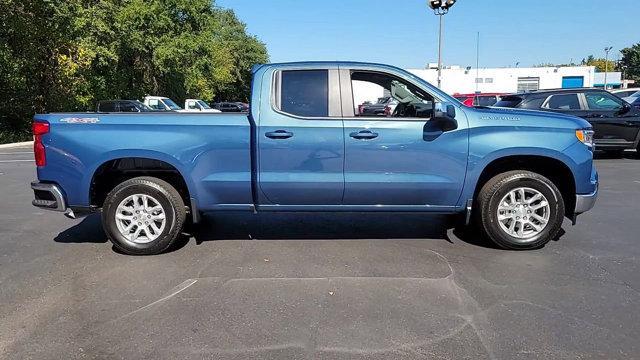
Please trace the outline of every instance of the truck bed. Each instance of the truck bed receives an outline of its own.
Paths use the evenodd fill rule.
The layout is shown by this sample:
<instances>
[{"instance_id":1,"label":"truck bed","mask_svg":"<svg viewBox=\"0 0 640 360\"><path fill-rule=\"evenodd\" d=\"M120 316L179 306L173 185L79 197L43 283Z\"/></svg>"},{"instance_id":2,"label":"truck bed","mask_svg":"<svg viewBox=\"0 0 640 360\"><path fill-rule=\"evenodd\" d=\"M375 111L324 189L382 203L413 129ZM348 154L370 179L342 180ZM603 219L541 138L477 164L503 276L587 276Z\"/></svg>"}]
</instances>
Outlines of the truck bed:
<instances>
[{"instance_id":1,"label":"truck bed","mask_svg":"<svg viewBox=\"0 0 640 360\"><path fill-rule=\"evenodd\" d=\"M173 113L55 113L35 116L37 121L47 121L50 125L50 132L42 137L46 148L47 166L37 168L40 181L56 181L65 190L68 205L74 207L86 207L90 206L91 186L94 175L101 166L107 166L121 158L148 158L157 160L176 169L183 175L190 194L199 209L208 210L208 204L251 204L251 128L248 114Z\"/></svg>"}]
</instances>

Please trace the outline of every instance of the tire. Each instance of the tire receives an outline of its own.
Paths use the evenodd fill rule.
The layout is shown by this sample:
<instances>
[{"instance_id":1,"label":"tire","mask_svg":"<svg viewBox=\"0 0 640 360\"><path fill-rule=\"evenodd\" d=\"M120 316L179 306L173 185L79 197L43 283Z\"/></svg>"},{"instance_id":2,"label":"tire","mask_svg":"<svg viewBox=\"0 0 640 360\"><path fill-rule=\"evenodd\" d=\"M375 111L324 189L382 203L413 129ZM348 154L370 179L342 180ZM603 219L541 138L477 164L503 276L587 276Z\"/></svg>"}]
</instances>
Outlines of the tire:
<instances>
[{"instance_id":1,"label":"tire","mask_svg":"<svg viewBox=\"0 0 640 360\"><path fill-rule=\"evenodd\" d=\"M540 248L557 236L563 222L565 210L562 195L554 183L542 175L530 171L518 170L503 173L495 176L483 185L478 195L476 203L476 220L484 235L501 248L515 250L524 250ZM527 202L537 196L538 193L543 196L530 203ZM499 219L498 211L502 213L503 219ZM513 194L515 202L510 200ZM546 222L540 221L546 219Z\"/></svg>"},{"instance_id":2,"label":"tire","mask_svg":"<svg viewBox=\"0 0 640 360\"><path fill-rule=\"evenodd\" d=\"M173 186L163 180L152 177L137 177L125 181L116 186L107 196L102 209L102 222L105 233L116 249L124 253L132 255L150 255L162 253L174 244L180 235L185 222L186 214L185 206L181 196ZM118 207L123 204L123 208Z\"/></svg>"}]
</instances>

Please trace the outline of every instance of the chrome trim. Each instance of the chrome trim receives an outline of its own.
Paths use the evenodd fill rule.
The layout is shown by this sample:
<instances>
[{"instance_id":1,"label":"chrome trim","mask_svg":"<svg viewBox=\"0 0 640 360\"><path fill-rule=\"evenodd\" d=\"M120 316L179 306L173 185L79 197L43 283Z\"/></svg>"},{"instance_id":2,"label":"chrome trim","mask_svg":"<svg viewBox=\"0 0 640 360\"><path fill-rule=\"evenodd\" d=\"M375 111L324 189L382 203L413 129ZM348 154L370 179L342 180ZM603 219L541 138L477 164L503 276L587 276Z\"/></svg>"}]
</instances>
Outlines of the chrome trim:
<instances>
[{"instance_id":1,"label":"chrome trim","mask_svg":"<svg viewBox=\"0 0 640 360\"><path fill-rule=\"evenodd\" d=\"M596 184L596 189L593 193L589 194L576 194L576 200L574 214L580 214L586 212L593 208L597 199L598 192L598 188Z\"/></svg>"},{"instance_id":2,"label":"chrome trim","mask_svg":"<svg viewBox=\"0 0 640 360\"><path fill-rule=\"evenodd\" d=\"M61 190L59 186L55 184L47 183L36 182L32 182L30 187L34 190L43 191L51 193L55 200L55 207L50 207L45 205L41 205L37 204L37 199L32 200L32 205L41 208L56 211L64 212L67 208L65 200Z\"/></svg>"}]
</instances>

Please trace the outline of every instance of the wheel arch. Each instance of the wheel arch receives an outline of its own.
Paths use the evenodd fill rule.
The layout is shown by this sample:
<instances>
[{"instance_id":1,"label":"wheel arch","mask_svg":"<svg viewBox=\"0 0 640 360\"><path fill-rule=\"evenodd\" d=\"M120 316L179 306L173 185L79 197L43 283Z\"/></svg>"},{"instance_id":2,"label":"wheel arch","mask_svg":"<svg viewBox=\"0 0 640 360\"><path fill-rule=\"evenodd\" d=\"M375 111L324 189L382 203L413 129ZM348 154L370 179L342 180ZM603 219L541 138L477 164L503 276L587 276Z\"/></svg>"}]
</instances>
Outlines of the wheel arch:
<instances>
[{"instance_id":1,"label":"wheel arch","mask_svg":"<svg viewBox=\"0 0 640 360\"><path fill-rule=\"evenodd\" d=\"M90 177L86 180L90 206L100 208L108 192L118 184L131 178L141 176L153 176L168 182L177 189L187 206L195 199L195 188L188 177L183 175L187 173L175 158L158 152L148 151L141 152L120 151L106 154L89 172Z\"/></svg>"},{"instance_id":2,"label":"wheel arch","mask_svg":"<svg viewBox=\"0 0 640 360\"><path fill-rule=\"evenodd\" d=\"M474 173L474 180L473 192L469 192L466 198L477 199L478 194L483 185L491 178L501 173L514 170L526 170L534 172L544 176L550 180L557 186L561 193L564 201L565 209L565 215L571 216L575 208L575 198L576 190L575 175L566 161L558 157L550 156L547 154L513 154L496 157L487 162Z\"/></svg>"}]
</instances>

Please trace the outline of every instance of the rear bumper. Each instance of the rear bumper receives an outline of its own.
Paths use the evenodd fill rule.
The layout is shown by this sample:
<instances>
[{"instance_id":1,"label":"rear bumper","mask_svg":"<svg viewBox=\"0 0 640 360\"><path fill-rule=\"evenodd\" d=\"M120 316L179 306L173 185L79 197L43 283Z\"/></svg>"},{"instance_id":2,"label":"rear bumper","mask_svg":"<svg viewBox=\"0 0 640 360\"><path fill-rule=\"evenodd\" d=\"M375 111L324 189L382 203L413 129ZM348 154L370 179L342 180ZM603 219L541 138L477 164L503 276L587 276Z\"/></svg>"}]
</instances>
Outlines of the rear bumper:
<instances>
[{"instance_id":1,"label":"rear bumper","mask_svg":"<svg viewBox=\"0 0 640 360\"><path fill-rule=\"evenodd\" d=\"M50 183L32 182L31 187L34 192L34 199L31 204L37 207L55 211L63 212L67 210L67 205L61 189L58 185Z\"/></svg>"},{"instance_id":2,"label":"rear bumper","mask_svg":"<svg viewBox=\"0 0 640 360\"><path fill-rule=\"evenodd\" d=\"M574 211L576 215L586 212L593 208L597 199L598 191L597 183L595 191L589 194L580 194L576 195L575 211Z\"/></svg>"}]
</instances>

